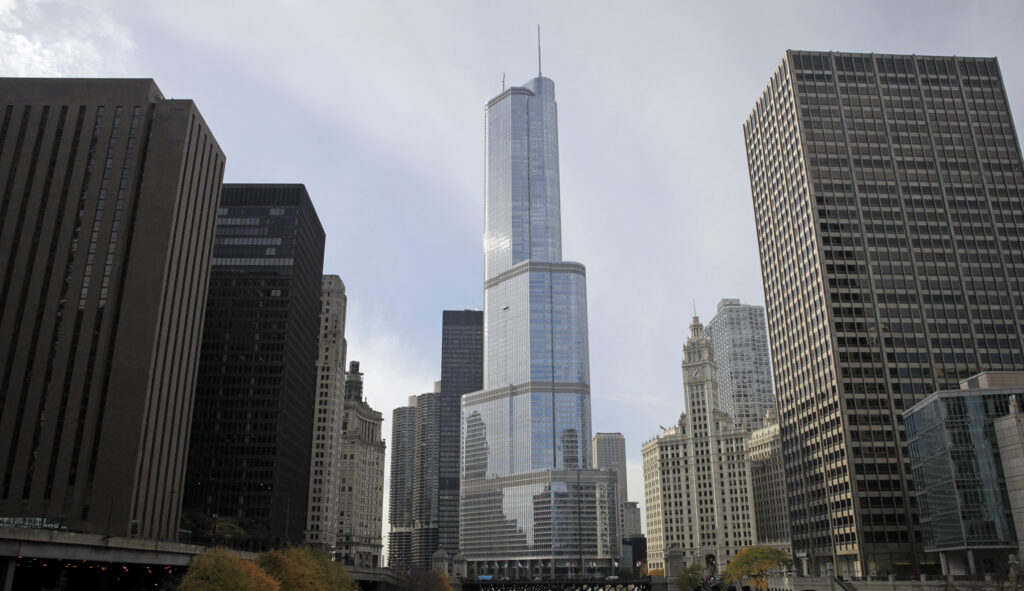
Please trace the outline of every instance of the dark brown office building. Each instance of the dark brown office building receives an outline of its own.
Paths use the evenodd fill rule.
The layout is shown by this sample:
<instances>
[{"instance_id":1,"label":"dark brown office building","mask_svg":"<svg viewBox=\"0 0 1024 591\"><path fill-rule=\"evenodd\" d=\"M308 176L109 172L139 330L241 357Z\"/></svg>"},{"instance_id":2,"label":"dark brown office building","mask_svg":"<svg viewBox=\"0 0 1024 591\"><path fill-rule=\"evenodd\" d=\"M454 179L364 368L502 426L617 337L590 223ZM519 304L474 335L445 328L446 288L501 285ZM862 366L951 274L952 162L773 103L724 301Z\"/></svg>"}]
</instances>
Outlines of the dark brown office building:
<instances>
[{"instance_id":1,"label":"dark brown office building","mask_svg":"<svg viewBox=\"0 0 1024 591\"><path fill-rule=\"evenodd\" d=\"M259 550L287 542L302 543L305 529L317 378L317 356L325 234L304 186L295 184L225 184L219 210L189 450L187 488L184 508L187 528L199 536L214 515L235 520L246 532L246 540L218 540Z\"/></svg>"},{"instance_id":2,"label":"dark brown office building","mask_svg":"<svg viewBox=\"0 0 1024 591\"><path fill-rule=\"evenodd\" d=\"M815 574L862 576L937 571L936 557L924 555L902 413L934 391L958 388L960 380L983 371L1021 370L1024 360L1024 164L996 58L938 57L789 51L744 126L759 245L787 484L793 550L799 564Z\"/></svg>"},{"instance_id":3,"label":"dark brown office building","mask_svg":"<svg viewBox=\"0 0 1024 591\"><path fill-rule=\"evenodd\" d=\"M3 476L0 491L0 525L19 525L167 539L177 536L189 425L216 217L225 158L194 104L188 100L166 100L151 79L9 79L0 79L0 374L0 459Z\"/></svg>"}]
</instances>

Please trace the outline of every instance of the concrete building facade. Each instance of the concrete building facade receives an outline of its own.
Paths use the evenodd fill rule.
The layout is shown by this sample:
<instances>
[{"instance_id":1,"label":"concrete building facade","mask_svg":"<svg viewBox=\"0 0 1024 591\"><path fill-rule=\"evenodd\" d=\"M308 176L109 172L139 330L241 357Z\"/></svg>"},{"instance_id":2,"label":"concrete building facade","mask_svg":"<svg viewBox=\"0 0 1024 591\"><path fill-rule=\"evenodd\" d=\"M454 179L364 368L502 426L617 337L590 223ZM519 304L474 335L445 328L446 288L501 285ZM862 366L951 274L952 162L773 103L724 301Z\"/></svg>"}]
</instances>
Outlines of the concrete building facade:
<instances>
[{"instance_id":1,"label":"concrete building facade","mask_svg":"<svg viewBox=\"0 0 1024 591\"><path fill-rule=\"evenodd\" d=\"M619 500L618 510L620 531L625 538L625 504L628 498L627 493L627 468L625 446L625 439L621 433L596 433L592 441L593 467L596 469L614 471L617 478L617 492Z\"/></svg>"},{"instance_id":2,"label":"concrete building facade","mask_svg":"<svg viewBox=\"0 0 1024 591\"><path fill-rule=\"evenodd\" d=\"M772 409L766 413L762 427L751 432L749 447L749 456L751 464L751 479L758 544L771 546L789 552L791 547L788 508L783 500L787 498L786 478L777 413Z\"/></svg>"},{"instance_id":3,"label":"concrete building facade","mask_svg":"<svg viewBox=\"0 0 1024 591\"><path fill-rule=\"evenodd\" d=\"M632 538L642 536L642 514L637 502L633 501L628 501L622 504L623 516L623 520L622 535L623 539Z\"/></svg>"},{"instance_id":4,"label":"concrete building facade","mask_svg":"<svg viewBox=\"0 0 1024 591\"><path fill-rule=\"evenodd\" d=\"M723 299L718 303L717 314L709 321L705 332L713 344L718 369L721 406L732 418L735 426L749 430L761 428L766 413L776 407L771 372L771 364L764 310L763 306L743 304L737 299Z\"/></svg>"},{"instance_id":5,"label":"concrete building facade","mask_svg":"<svg viewBox=\"0 0 1024 591\"><path fill-rule=\"evenodd\" d=\"M734 426L728 414L720 408L714 350L698 318L694 315L690 328L690 335L683 349L683 368L686 408L678 423L644 445L642 449L644 468L648 555L649 569L670 568L670 554L675 553L687 564L700 564L706 567L706 576L716 576L737 552L754 544L757 539L749 457L749 431Z\"/></svg>"},{"instance_id":6,"label":"concrete building facade","mask_svg":"<svg viewBox=\"0 0 1024 591\"><path fill-rule=\"evenodd\" d=\"M340 471L341 491L339 505L339 526L335 560L352 567L380 567L382 555L383 497L386 442L382 438L383 415L369 406L363 396L363 374L358 361L351 361L345 379L341 434L342 456Z\"/></svg>"},{"instance_id":7,"label":"concrete building facade","mask_svg":"<svg viewBox=\"0 0 1024 591\"><path fill-rule=\"evenodd\" d=\"M1017 555L1018 564L1024 557L1024 410L1014 397L1010 402L1008 415L995 419L994 426L1001 459L1004 482L1015 529L1015 536L1018 544Z\"/></svg>"},{"instance_id":8,"label":"concrete building facade","mask_svg":"<svg viewBox=\"0 0 1024 591\"><path fill-rule=\"evenodd\" d=\"M317 357L317 386L313 433L309 491L305 534L307 543L320 546L334 553L339 527L339 497L341 490L339 471L342 460L341 433L344 383L347 347L344 334L347 300L344 283L338 275L323 275L322 282L319 343ZM318 458L316 452L322 452L323 456Z\"/></svg>"},{"instance_id":9,"label":"concrete building facade","mask_svg":"<svg viewBox=\"0 0 1024 591\"><path fill-rule=\"evenodd\" d=\"M996 58L860 54L788 51L744 126L786 472L793 552L807 557L810 573L858 576L923 572L930 567L920 539L902 412L937 390L956 388L959 380L982 371L1020 370L1024 365L1024 283L1024 243L1019 239L1024 208L1024 165Z\"/></svg>"},{"instance_id":10,"label":"concrete building facade","mask_svg":"<svg viewBox=\"0 0 1024 591\"><path fill-rule=\"evenodd\" d=\"M389 503L388 567L395 570L408 571L413 567L412 533L414 525L413 506L413 487L417 396L409 396L408 405L394 409L392 417L391 453Z\"/></svg>"},{"instance_id":11,"label":"concrete building facade","mask_svg":"<svg viewBox=\"0 0 1024 591\"><path fill-rule=\"evenodd\" d=\"M0 511L6 525L63 529L106 535L175 540L178 536L187 446L214 237L225 157L192 100L166 100L152 79L0 79L0 241L0 460L3 464Z\"/></svg>"}]
</instances>

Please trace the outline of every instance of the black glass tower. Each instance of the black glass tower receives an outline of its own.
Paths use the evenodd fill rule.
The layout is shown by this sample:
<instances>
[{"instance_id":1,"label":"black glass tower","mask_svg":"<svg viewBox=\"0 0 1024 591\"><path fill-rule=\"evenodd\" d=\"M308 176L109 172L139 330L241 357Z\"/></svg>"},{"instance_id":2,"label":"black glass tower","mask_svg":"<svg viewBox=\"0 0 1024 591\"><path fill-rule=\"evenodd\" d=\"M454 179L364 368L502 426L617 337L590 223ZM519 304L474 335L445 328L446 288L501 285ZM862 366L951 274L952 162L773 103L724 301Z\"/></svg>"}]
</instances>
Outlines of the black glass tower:
<instances>
[{"instance_id":1,"label":"black glass tower","mask_svg":"<svg viewBox=\"0 0 1024 591\"><path fill-rule=\"evenodd\" d=\"M195 538L209 531L211 520L229 518L246 531L243 539L217 540L256 549L303 540L315 401L317 344L325 234L304 185L225 184L218 216L189 452L184 517Z\"/></svg>"},{"instance_id":2,"label":"black glass tower","mask_svg":"<svg viewBox=\"0 0 1024 591\"><path fill-rule=\"evenodd\" d=\"M459 547L459 483L461 398L463 394L481 389L483 384L483 311L466 310L460 311L445 310L443 314L441 372L441 412L439 446L438 510L439 514L439 546L451 555L455 554Z\"/></svg>"}]
</instances>

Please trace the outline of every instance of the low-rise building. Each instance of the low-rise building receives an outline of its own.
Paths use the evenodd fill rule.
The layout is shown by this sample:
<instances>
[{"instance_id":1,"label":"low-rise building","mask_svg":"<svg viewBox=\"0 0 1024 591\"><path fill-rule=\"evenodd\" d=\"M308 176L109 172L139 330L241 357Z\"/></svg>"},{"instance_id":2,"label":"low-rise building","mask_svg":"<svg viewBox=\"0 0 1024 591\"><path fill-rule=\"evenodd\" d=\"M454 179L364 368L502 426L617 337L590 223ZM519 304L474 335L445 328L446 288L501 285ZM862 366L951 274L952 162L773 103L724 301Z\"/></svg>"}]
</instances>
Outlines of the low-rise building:
<instances>
[{"instance_id":1,"label":"low-rise building","mask_svg":"<svg viewBox=\"0 0 1024 591\"><path fill-rule=\"evenodd\" d=\"M1021 497L1020 485L1024 476L1020 460L1021 428L1014 434L1015 421L1019 421L1019 410L1024 403L1024 373L982 373L962 381L960 390L941 390L930 395L903 413L908 436L910 457L925 552L937 552L945 574L976 574L997 572L1005 568L1010 554L1016 554L1019 546L1015 522L1024 520L1024 515L1013 513L1014 504L1022 504L1018 497L1012 504L1004 467L1010 469L1014 496ZM997 436L996 422L1002 420L1002 440Z\"/></svg>"}]
</instances>

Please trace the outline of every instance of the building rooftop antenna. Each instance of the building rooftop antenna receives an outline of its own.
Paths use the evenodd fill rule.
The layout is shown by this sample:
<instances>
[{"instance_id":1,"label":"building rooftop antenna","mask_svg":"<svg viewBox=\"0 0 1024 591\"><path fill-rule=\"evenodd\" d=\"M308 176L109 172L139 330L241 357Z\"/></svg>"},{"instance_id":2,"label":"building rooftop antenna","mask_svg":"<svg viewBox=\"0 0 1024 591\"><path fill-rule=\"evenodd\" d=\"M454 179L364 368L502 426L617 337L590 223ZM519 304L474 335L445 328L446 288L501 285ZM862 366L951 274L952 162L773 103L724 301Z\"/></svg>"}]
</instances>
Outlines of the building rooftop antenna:
<instances>
[{"instance_id":1,"label":"building rooftop antenna","mask_svg":"<svg viewBox=\"0 0 1024 591\"><path fill-rule=\"evenodd\" d=\"M538 50L538 77L542 77L541 62L541 45L540 30L540 26L538 23L537 28Z\"/></svg>"},{"instance_id":2,"label":"building rooftop antenna","mask_svg":"<svg viewBox=\"0 0 1024 591\"><path fill-rule=\"evenodd\" d=\"M502 77L502 92L504 92L506 87L505 80L505 72L503 72Z\"/></svg>"}]
</instances>

